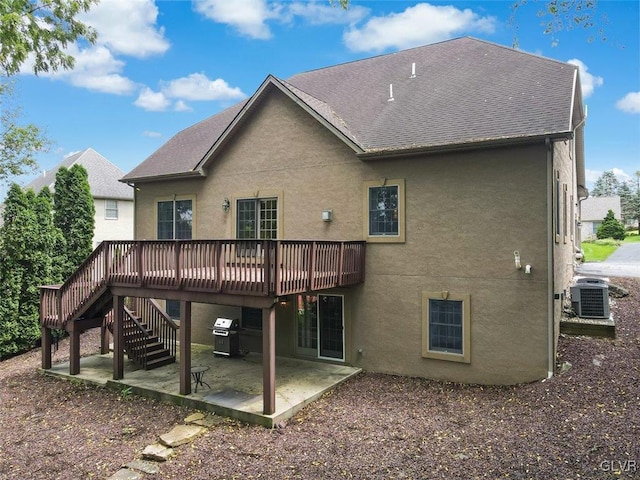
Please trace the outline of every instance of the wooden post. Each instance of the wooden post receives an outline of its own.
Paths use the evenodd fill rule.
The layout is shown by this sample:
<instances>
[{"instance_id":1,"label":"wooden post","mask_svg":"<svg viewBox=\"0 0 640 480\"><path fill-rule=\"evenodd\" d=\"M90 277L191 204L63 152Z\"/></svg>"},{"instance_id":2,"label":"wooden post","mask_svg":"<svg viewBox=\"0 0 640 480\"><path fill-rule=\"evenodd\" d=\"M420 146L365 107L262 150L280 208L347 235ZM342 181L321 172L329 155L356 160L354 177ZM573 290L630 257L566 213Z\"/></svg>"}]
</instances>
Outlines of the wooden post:
<instances>
[{"instance_id":1,"label":"wooden post","mask_svg":"<svg viewBox=\"0 0 640 480\"><path fill-rule=\"evenodd\" d=\"M274 414L276 409L275 386L275 303L271 307L262 309L263 359L263 414L268 415Z\"/></svg>"},{"instance_id":2,"label":"wooden post","mask_svg":"<svg viewBox=\"0 0 640 480\"><path fill-rule=\"evenodd\" d=\"M181 315L179 332L180 336L180 394L187 395L191 393L191 302L187 301L181 301Z\"/></svg>"},{"instance_id":3,"label":"wooden post","mask_svg":"<svg viewBox=\"0 0 640 480\"><path fill-rule=\"evenodd\" d=\"M70 340L70 375L76 375L80 373L80 332L77 324L75 320L72 320L68 322L67 330L69 334Z\"/></svg>"},{"instance_id":4,"label":"wooden post","mask_svg":"<svg viewBox=\"0 0 640 480\"><path fill-rule=\"evenodd\" d=\"M103 323L101 327L101 344L100 353L103 354L107 354L109 351L110 337L110 333L106 325L106 319L103 319Z\"/></svg>"},{"instance_id":5,"label":"wooden post","mask_svg":"<svg viewBox=\"0 0 640 480\"><path fill-rule=\"evenodd\" d=\"M113 379L118 380L124 378L124 330L123 326L124 320L124 297L119 295L114 295L113 300L113 339L114 343L113 360Z\"/></svg>"},{"instance_id":6,"label":"wooden post","mask_svg":"<svg viewBox=\"0 0 640 480\"><path fill-rule=\"evenodd\" d=\"M41 364L43 369L51 369L52 365L52 357L51 353L52 341L52 334L51 329L43 326L41 328L42 339L41 348Z\"/></svg>"}]
</instances>

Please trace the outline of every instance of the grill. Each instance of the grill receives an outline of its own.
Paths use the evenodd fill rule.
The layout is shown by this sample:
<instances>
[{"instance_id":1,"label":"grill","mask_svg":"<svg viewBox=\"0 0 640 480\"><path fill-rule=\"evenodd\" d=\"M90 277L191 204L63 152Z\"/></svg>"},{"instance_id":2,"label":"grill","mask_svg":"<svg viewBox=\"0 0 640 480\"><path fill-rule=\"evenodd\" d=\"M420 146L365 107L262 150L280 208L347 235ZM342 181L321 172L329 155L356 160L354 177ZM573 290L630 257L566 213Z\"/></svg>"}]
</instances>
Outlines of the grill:
<instances>
[{"instance_id":1,"label":"grill","mask_svg":"<svg viewBox=\"0 0 640 480\"><path fill-rule=\"evenodd\" d=\"M220 318L222 317L216 319L213 327L214 343L214 354L219 355L230 356L239 355L240 351L239 346L239 323L237 319Z\"/></svg>"}]
</instances>

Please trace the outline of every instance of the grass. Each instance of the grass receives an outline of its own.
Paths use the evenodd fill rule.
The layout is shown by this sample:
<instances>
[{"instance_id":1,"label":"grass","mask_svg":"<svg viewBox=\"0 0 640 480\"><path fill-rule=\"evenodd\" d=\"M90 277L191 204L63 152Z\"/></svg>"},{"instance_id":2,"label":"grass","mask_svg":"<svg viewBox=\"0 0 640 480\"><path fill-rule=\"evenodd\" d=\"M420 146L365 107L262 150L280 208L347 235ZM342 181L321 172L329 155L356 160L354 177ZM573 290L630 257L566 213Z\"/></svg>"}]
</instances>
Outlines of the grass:
<instances>
[{"instance_id":1,"label":"grass","mask_svg":"<svg viewBox=\"0 0 640 480\"><path fill-rule=\"evenodd\" d=\"M626 236L623 242L615 240L610 238L606 239L582 242L581 247L584 253L585 262L599 262L603 261L607 258L623 243L629 243L640 242L640 236L637 230L627 232Z\"/></svg>"}]
</instances>

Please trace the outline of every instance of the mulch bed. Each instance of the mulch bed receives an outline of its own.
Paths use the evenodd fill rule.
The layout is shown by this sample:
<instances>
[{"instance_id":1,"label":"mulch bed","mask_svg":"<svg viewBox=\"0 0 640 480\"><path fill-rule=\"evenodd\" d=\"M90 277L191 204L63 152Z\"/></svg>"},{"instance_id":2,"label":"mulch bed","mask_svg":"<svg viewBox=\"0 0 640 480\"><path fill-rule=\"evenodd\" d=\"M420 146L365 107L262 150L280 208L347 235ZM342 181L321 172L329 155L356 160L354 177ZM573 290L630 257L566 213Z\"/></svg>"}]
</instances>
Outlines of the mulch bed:
<instances>
[{"instance_id":1,"label":"mulch bed","mask_svg":"<svg viewBox=\"0 0 640 480\"><path fill-rule=\"evenodd\" d=\"M640 478L640 279L612 279L632 293L629 297L612 299L612 310L616 323L616 339L560 336L558 365L572 366L565 372L544 381L508 387L483 387L369 373L361 374L317 400L280 428L271 430L230 420L219 423L192 443L178 448L176 457L162 465L159 474L147 478L204 479L344 479L440 479L577 479ZM108 478L123 464L140 457L141 450L191 413L183 408L37 374L41 354L36 351L0 362L0 479L50 479ZM82 343L88 354L100 344L97 331L85 333ZM64 340L53 361L64 360L69 347Z\"/></svg>"}]
</instances>

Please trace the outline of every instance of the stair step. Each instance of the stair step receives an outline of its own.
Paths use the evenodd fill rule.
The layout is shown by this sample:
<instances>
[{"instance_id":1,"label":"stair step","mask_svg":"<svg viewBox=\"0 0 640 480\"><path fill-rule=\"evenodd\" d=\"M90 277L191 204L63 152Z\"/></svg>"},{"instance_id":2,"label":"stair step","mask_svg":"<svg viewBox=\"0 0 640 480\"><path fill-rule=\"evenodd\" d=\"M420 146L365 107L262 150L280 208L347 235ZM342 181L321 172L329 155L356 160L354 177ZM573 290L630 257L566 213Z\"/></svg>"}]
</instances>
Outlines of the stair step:
<instances>
[{"instance_id":1,"label":"stair step","mask_svg":"<svg viewBox=\"0 0 640 480\"><path fill-rule=\"evenodd\" d=\"M147 362L146 370L149 370L157 368L173 363L175 363L176 358L173 356L168 355L163 357L153 360Z\"/></svg>"},{"instance_id":2,"label":"stair step","mask_svg":"<svg viewBox=\"0 0 640 480\"><path fill-rule=\"evenodd\" d=\"M163 348L163 349L152 351L151 352L147 351L147 363L151 361L171 356L169 350Z\"/></svg>"}]
</instances>

